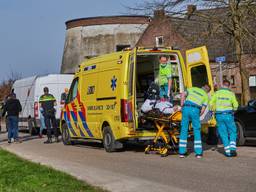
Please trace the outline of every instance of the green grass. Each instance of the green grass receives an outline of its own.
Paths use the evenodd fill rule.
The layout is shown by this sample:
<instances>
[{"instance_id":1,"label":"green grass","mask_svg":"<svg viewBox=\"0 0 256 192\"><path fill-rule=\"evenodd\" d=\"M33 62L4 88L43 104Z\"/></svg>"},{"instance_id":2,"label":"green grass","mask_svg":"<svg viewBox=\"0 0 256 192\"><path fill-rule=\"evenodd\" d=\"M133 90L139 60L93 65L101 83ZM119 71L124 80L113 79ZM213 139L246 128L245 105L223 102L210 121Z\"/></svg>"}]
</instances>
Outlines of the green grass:
<instances>
[{"instance_id":1,"label":"green grass","mask_svg":"<svg viewBox=\"0 0 256 192\"><path fill-rule=\"evenodd\" d=\"M103 192L103 190L88 185L81 181L80 181L69 175L59 171L56 171L46 166L44 166L24 160L6 151L0 149L0 192L62 192Z\"/></svg>"}]
</instances>

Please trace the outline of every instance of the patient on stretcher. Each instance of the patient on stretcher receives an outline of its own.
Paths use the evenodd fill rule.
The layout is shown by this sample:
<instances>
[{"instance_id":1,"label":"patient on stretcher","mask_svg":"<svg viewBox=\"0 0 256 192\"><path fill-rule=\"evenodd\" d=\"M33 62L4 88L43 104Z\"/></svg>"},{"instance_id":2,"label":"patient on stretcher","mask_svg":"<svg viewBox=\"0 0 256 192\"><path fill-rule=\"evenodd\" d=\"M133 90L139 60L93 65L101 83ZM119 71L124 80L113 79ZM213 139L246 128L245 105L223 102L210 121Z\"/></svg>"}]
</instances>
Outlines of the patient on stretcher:
<instances>
[{"instance_id":1,"label":"patient on stretcher","mask_svg":"<svg viewBox=\"0 0 256 192\"><path fill-rule=\"evenodd\" d=\"M168 101L161 101L159 95L159 86L154 83L152 83L149 88L147 92L147 98L141 107L141 112L145 114L146 114L152 111L157 111L161 114L168 115L170 115L177 111L181 110L181 107L177 105L174 105Z\"/></svg>"},{"instance_id":2,"label":"patient on stretcher","mask_svg":"<svg viewBox=\"0 0 256 192\"><path fill-rule=\"evenodd\" d=\"M177 111L181 110L181 107L177 105L173 106L174 105L167 101L153 100L147 99L143 104L141 108L141 110L143 113L147 113L153 110L157 110L161 113L166 115L170 115Z\"/></svg>"}]
</instances>

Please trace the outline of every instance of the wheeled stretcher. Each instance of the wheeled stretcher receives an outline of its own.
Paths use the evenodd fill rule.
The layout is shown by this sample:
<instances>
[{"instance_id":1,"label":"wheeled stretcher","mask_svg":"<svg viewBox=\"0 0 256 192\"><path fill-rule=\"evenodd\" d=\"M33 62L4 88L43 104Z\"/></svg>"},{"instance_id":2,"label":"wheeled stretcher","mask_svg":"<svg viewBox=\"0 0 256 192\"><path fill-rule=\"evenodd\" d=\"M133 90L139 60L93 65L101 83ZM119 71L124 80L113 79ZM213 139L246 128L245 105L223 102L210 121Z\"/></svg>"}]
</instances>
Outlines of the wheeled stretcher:
<instances>
[{"instance_id":1,"label":"wheeled stretcher","mask_svg":"<svg viewBox=\"0 0 256 192\"><path fill-rule=\"evenodd\" d=\"M156 152L160 154L163 157L168 156L170 150L173 150L176 154L176 146L178 142L177 136L179 135L180 124L182 116L181 111L177 111L175 112L169 116L163 115L157 116L149 114L145 114L143 117L145 121L149 121L153 122L155 127L157 130L157 132L152 144L148 145L145 149L145 153L148 154L152 152Z\"/></svg>"}]
</instances>

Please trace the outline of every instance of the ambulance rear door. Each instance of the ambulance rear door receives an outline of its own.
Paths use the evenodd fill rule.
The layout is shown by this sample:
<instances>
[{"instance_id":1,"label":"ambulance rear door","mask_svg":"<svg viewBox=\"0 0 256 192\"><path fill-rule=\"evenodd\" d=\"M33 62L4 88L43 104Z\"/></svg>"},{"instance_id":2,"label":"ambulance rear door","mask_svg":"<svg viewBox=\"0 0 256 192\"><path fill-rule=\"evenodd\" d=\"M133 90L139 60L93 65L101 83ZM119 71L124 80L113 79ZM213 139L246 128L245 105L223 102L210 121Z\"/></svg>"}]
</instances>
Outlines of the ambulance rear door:
<instances>
[{"instance_id":1,"label":"ambulance rear door","mask_svg":"<svg viewBox=\"0 0 256 192\"><path fill-rule=\"evenodd\" d=\"M129 131L135 131L137 122L136 105L136 62L137 48L134 48L130 53L129 59L128 80L128 91L127 106L126 111L127 109L127 119L128 123Z\"/></svg>"},{"instance_id":2,"label":"ambulance rear door","mask_svg":"<svg viewBox=\"0 0 256 192\"><path fill-rule=\"evenodd\" d=\"M213 92L213 84L211 71L209 61L208 54L206 46L201 46L203 47L194 48L186 51L186 69L187 75L187 87L193 87L191 86L197 87L201 87L207 83L211 86Z\"/></svg>"},{"instance_id":3,"label":"ambulance rear door","mask_svg":"<svg viewBox=\"0 0 256 192\"><path fill-rule=\"evenodd\" d=\"M211 87L211 93L208 94L210 100L211 94L212 92L213 94L213 84L212 77L209 60L208 54L206 46L196 48L192 49L186 51L186 59L187 83L187 87L201 87L205 85L205 84L209 84ZM209 108L207 107L204 113L204 114L201 115L200 119L202 124L209 125L209 122L211 118L211 113L209 112ZM205 131L203 127L203 132L207 132Z\"/></svg>"}]
</instances>

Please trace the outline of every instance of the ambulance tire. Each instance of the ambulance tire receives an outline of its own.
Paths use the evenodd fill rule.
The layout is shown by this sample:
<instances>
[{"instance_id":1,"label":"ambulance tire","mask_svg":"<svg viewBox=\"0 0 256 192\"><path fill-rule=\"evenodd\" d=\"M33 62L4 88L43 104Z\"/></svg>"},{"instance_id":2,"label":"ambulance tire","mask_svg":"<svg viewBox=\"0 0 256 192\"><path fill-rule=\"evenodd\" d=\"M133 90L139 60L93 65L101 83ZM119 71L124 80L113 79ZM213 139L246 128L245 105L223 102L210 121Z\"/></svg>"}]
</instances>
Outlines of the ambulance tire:
<instances>
[{"instance_id":1,"label":"ambulance tire","mask_svg":"<svg viewBox=\"0 0 256 192\"><path fill-rule=\"evenodd\" d=\"M107 126L103 128L103 144L106 151L107 152L112 152L116 151L115 146L115 139L114 137L111 129L110 126Z\"/></svg>"},{"instance_id":2,"label":"ambulance tire","mask_svg":"<svg viewBox=\"0 0 256 192\"><path fill-rule=\"evenodd\" d=\"M246 138L245 140L244 134L243 127L239 121L234 122L236 123L237 133L237 145L241 146L245 144Z\"/></svg>"},{"instance_id":3,"label":"ambulance tire","mask_svg":"<svg viewBox=\"0 0 256 192\"><path fill-rule=\"evenodd\" d=\"M67 124L64 123L62 126L62 140L64 145L73 145L74 143L75 142L71 140L71 137L68 129Z\"/></svg>"}]
</instances>

